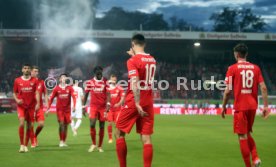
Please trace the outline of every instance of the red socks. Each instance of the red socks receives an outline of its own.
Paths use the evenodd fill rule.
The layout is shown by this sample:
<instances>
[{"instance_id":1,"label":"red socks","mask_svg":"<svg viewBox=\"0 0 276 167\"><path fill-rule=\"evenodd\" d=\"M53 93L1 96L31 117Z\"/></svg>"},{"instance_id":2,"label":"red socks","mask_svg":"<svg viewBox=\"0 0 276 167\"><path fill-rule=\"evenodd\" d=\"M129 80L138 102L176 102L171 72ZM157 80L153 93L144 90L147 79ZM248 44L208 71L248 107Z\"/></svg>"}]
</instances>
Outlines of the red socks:
<instances>
[{"instance_id":1,"label":"red socks","mask_svg":"<svg viewBox=\"0 0 276 167\"><path fill-rule=\"evenodd\" d=\"M39 126L36 128L35 137L37 137L43 128L42 126Z\"/></svg>"},{"instance_id":2,"label":"red socks","mask_svg":"<svg viewBox=\"0 0 276 167\"><path fill-rule=\"evenodd\" d=\"M24 126L19 126L18 132L19 134L20 141L20 145L24 145Z\"/></svg>"},{"instance_id":3,"label":"red socks","mask_svg":"<svg viewBox=\"0 0 276 167\"><path fill-rule=\"evenodd\" d=\"M92 144L95 145L96 145L96 129L94 128L90 128L90 135L92 140Z\"/></svg>"},{"instance_id":4,"label":"red socks","mask_svg":"<svg viewBox=\"0 0 276 167\"><path fill-rule=\"evenodd\" d=\"M100 128L99 137L99 143L98 147L101 147L103 142L104 136L104 128Z\"/></svg>"},{"instance_id":5,"label":"red socks","mask_svg":"<svg viewBox=\"0 0 276 167\"><path fill-rule=\"evenodd\" d=\"M29 136L31 140L31 144L34 145L35 144L34 135L34 130L32 126L29 133Z\"/></svg>"},{"instance_id":6,"label":"red socks","mask_svg":"<svg viewBox=\"0 0 276 167\"><path fill-rule=\"evenodd\" d=\"M144 144L143 152L144 166L145 167L151 167L152 160L153 156L153 149L152 144Z\"/></svg>"},{"instance_id":7,"label":"red socks","mask_svg":"<svg viewBox=\"0 0 276 167\"><path fill-rule=\"evenodd\" d=\"M112 138L112 125L108 125L108 135L110 141Z\"/></svg>"},{"instance_id":8,"label":"red socks","mask_svg":"<svg viewBox=\"0 0 276 167\"><path fill-rule=\"evenodd\" d=\"M240 148L244 162L246 166L247 167L251 167L250 158L250 151L248 143L248 140L246 139L241 139L239 140L240 144Z\"/></svg>"},{"instance_id":9,"label":"red socks","mask_svg":"<svg viewBox=\"0 0 276 167\"><path fill-rule=\"evenodd\" d=\"M250 151L252 156L252 160L253 162L257 160L258 159L260 159L258 157L256 145L254 140L250 134L246 135L248 136L248 143Z\"/></svg>"},{"instance_id":10,"label":"red socks","mask_svg":"<svg viewBox=\"0 0 276 167\"><path fill-rule=\"evenodd\" d=\"M116 150L118 159L120 163L120 167L126 167L126 163L127 163L126 159L127 155L127 148L126 143L124 138L120 138L116 140Z\"/></svg>"},{"instance_id":11,"label":"red socks","mask_svg":"<svg viewBox=\"0 0 276 167\"><path fill-rule=\"evenodd\" d=\"M28 146L29 141L30 137L30 129L27 129L25 135L25 144L23 145Z\"/></svg>"}]
</instances>

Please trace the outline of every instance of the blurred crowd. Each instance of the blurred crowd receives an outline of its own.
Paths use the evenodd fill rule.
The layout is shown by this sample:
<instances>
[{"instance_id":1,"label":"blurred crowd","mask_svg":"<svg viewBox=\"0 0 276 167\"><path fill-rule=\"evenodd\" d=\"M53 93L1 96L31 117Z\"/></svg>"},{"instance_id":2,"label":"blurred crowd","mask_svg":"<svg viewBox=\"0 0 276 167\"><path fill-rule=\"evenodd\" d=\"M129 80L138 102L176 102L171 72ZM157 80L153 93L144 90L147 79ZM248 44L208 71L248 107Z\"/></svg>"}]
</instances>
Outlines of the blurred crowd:
<instances>
[{"instance_id":1,"label":"blurred crowd","mask_svg":"<svg viewBox=\"0 0 276 167\"><path fill-rule=\"evenodd\" d=\"M207 87L216 86L210 81L212 76L215 81L224 80L227 69L227 65L221 63L217 63L213 64L204 62L192 63L191 65L187 64L174 64L166 62L158 62L157 70L155 79L159 81L164 80L168 81L170 86L168 90L160 91L161 98L164 99L222 99L222 91L218 89L210 90L204 90L203 88L204 80ZM12 90L13 82L15 78L21 75L21 64L13 61L5 61L2 65L0 73L0 92L4 92L8 96L12 96ZM119 80L124 79L122 80L127 80L127 70L125 62L112 62L103 64L104 70L104 75L108 77L111 73L117 75ZM276 71L274 63L267 63L267 72L272 84L272 89L276 91L276 79L274 76ZM77 79L89 79L92 77L92 73L87 71L88 68L83 67L76 67L72 68L73 71L77 71L73 69L80 69L82 76ZM181 89L177 91L177 77L185 77L187 80L187 89L180 87ZM44 80L47 76L49 71L45 69L42 73L42 77ZM192 90L200 88L202 90ZM91 67L89 71L93 70ZM69 72L67 68L67 73Z\"/></svg>"}]
</instances>

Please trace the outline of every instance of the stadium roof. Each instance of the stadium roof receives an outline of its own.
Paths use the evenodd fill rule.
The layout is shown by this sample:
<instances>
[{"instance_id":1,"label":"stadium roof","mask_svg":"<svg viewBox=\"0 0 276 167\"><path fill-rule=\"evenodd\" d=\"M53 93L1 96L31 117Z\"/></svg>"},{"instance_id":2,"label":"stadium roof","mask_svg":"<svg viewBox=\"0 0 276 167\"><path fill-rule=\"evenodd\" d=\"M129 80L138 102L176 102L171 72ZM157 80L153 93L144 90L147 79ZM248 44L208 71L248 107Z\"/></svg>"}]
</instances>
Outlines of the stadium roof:
<instances>
[{"instance_id":1,"label":"stadium roof","mask_svg":"<svg viewBox=\"0 0 276 167\"><path fill-rule=\"evenodd\" d=\"M81 31L67 30L59 30L55 31L36 29L0 29L0 37L59 37L64 38L62 37L71 38L103 38L116 39L125 38L129 39L133 34L140 33L144 34L147 39L161 39L184 40L220 40L241 41L276 41L276 33L240 33L218 32L193 32L171 31L127 31L97 30L89 31L85 30Z\"/></svg>"}]
</instances>

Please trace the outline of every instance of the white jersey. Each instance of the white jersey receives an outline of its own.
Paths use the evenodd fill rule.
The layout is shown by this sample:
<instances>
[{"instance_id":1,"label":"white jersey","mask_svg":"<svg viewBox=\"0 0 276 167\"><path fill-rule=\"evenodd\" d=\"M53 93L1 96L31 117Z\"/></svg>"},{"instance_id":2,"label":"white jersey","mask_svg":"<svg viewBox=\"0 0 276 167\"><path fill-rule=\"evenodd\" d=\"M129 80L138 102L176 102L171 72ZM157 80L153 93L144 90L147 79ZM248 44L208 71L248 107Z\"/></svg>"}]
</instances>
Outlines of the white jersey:
<instances>
[{"instance_id":1,"label":"white jersey","mask_svg":"<svg viewBox=\"0 0 276 167\"><path fill-rule=\"evenodd\" d=\"M73 86L74 92L74 94L76 98L76 110L78 110L82 111L82 98L84 95L83 90L82 88L77 86ZM73 103L70 104L72 104L71 106L73 109Z\"/></svg>"}]
</instances>

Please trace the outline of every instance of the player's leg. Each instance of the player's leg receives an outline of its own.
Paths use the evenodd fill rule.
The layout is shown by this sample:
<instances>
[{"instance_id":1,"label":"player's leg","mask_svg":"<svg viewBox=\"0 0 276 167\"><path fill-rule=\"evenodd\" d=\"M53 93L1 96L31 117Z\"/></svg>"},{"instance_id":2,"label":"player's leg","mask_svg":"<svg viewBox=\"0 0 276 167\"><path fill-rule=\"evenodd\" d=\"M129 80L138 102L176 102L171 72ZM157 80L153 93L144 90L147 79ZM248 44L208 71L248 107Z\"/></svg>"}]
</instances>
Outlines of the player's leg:
<instances>
[{"instance_id":1,"label":"player's leg","mask_svg":"<svg viewBox=\"0 0 276 167\"><path fill-rule=\"evenodd\" d=\"M141 135L141 140L143 144L143 153L144 167L151 167L153 155L153 148L151 139L151 135Z\"/></svg>"},{"instance_id":2,"label":"player's leg","mask_svg":"<svg viewBox=\"0 0 276 167\"><path fill-rule=\"evenodd\" d=\"M234 116L234 132L239 135L238 136L240 146L240 150L246 167L251 167L250 156L250 152L247 135L248 131L248 123L246 113L245 111L235 111Z\"/></svg>"},{"instance_id":3,"label":"player's leg","mask_svg":"<svg viewBox=\"0 0 276 167\"><path fill-rule=\"evenodd\" d=\"M113 118L113 113L111 110L108 114L108 119L107 117L108 124L107 128L108 132L108 136L109 140L108 143L112 143L113 142L112 139L112 125L113 121L112 116Z\"/></svg>"},{"instance_id":4,"label":"player's leg","mask_svg":"<svg viewBox=\"0 0 276 167\"><path fill-rule=\"evenodd\" d=\"M99 121L99 129L100 127L99 134L99 139L98 148L99 152L103 152L102 146L104 137L105 122L106 121L101 121L103 120Z\"/></svg>"},{"instance_id":5,"label":"player's leg","mask_svg":"<svg viewBox=\"0 0 276 167\"><path fill-rule=\"evenodd\" d=\"M120 167L126 167L127 165L127 147L125 139L125 133L122 131L116 128L115 132L116 144L116 149L117 157L119 161L120 165Z\"/></svg>"},{"instance_id":6,"label":"player's leg","mask_svg":"<svg viewBox=\"0 0 276 167\"><path fill-rule=\"evenodd\" d=\"M77 115L75 117L77 120L75 124L74 129L75 135L77 135L77 131L80 126L82 122L82 109L81 108L77 110L75 114Z\"/></svg>"},{"instance_id":7,"label":"player's leg","mask_svg":"<svg viewBox=\"0 0 276 167\"><path fill-rule=\"evenodd\" d=\"M71 129L75 137L75 128L74 130L75 126L75 119L74 121L75 117L75 113L73 112L71 112L71 122L70 126L71 124Z\"/></svg>"},{"instance_id":8,"label":"player's leg","mask_svg":"<svg viewBox=\"0 0 276 167\"><path fill-rule=\"evenodd\" d=\"M39 121L37 123L37 127L35 133L35 142L36 146L38 146L38 142L37 138L40 133L42 130L44 126L44 120Z\"/></svg>"},{"instance_id":9,"label":"player's leg","mask_svg":"<svg viewBox=\"0 0 276 167\"><path fill-rule=\"evenodd\" d=\"M90 134L92 142L92 144L88 150L88 152L92 152L95 151L96 147L97 149L96 142L96 131L95 127L96 123L96 118L90 118Z\"/></svg>"},{"instance_id":10,"label":"player's leg","mask_svg":"<svg viewBox=\"0 0 276 167\"><path fill-rule=\"evenodd\" d=\"M258 166L260 166L261 162L261 161L258 155L256 145L254 140L251 134L252 131L255 118L256 112L255 110L251 110L253 111L248 111L247 118L248 116L248 132L247 136L248 142L249 147L252 158L253 165Z\"/></svg>"},{"instance_id":11,"label":"player's leg","mask_svg":"<svg viewBox=\"0 0 276 167\"><path fill-rule=\"evenodd\" d=\"M146 106L148 107L143 107L143 110L148 113L148 116L146 117L139 117L136 122L137 133L140 133L141 135L141 139L143 146L143 153L144 167L151 167L153 156L153 147L151 139L151 135L153 134L154 116L153 106Z\"/></svg>"},{"instance_id":12,"label":"player's leg","mask_svg":"<svg viewBox=\"0 0 276 167\"><path fill-rule=\"evenodd\" d=\"M63 146L68 146L66 143L67 135L68 127L68 123L64 123L63 127L64 126L63 128L64 130L63 142Z\"/></svg>"},{"instance_id":13,"label":"player's leg","mask_svg":"<svg viewBox=\"0 0 276 167\"><path fill-rule=\"evenodd\" d=\"M82 118L77 118L77 121L75 125L75 130L79 130L78 129L80 126L82 122Z\"/></svg>"},{"instance_id":14,"label":"player's leg","mask_svg":"<svg viewBox=\"0 0 276 167\"><path fill-rule=\"evenodd\" d=\"M63 147L64 145L64 122L60 120L59 123L59 134L60 142L59 147Z\"/></svg>"},{"instance_id":15,"label":"player's leg","mask_svg":"<svg viewBox=\"0 0 276 167\"><path fill-rule=\"evenodd\" d=\"M20 153L24 153L25 152L24 149L24 129L25 119L26 118L23 117L19 118L19 126L18 130L20 141L20 147L19 151Z\"/></svg>"}]
</instances>

